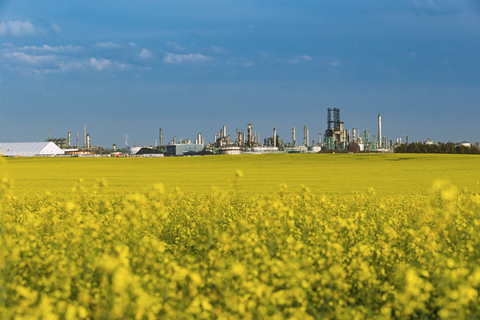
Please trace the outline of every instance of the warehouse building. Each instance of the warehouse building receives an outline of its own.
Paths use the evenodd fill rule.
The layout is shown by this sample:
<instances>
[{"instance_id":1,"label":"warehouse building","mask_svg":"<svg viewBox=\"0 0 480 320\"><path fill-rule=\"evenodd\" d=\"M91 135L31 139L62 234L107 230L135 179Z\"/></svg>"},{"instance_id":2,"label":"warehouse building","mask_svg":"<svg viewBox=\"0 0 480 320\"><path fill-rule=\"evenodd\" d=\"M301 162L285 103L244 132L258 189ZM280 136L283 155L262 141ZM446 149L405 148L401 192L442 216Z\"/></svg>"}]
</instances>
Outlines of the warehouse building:
<instances>
[{"instance_id":1,"label":"warehouse building","mask_svg":"<svg viewBox=\"0 0 480 320\"><path fill-rule=\"evenodd\" d=\"M51 142L30 142L28 143L23 142L19 143L0 143L0 151L3 156L18 157L25 157L48 156L64 155L64 150L60 149L55 143Z\"/></svg>"},{"instance_id":2,"label":"warehouse building","mask_svg":"<svg viewBox=\"0 0 480 320\"><path fill-rule=\"evenodd\" d=\"M173 144L167 145L167 151L166 153L171 155L178 156L192 154L199 152L203 150L203 145L199 144L194 144L188 143L190 144L184 143L186 144Z\"/></svg>"}]
</instances>

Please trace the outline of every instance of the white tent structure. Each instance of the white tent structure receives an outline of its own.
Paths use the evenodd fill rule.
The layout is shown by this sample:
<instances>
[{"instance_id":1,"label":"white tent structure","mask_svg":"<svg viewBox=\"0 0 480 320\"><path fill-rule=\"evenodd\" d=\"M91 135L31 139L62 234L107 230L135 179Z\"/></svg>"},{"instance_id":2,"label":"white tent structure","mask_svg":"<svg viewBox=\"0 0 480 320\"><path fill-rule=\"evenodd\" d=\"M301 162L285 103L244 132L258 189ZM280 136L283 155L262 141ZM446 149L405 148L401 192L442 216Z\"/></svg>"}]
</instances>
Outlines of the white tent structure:
<instances>
[{"instance_id":1,"label":"white tent structure","mask_svg":"<svg viewBox=\"0 0 480 320\"><path fill-rule=\"evenodd\" d=\"M25 157L44 156L48 156L63 155L65 152L52 142L34 142L32 143L0 143L0 151L3 156L18 156Z\"/></svg>"}]
</instances>

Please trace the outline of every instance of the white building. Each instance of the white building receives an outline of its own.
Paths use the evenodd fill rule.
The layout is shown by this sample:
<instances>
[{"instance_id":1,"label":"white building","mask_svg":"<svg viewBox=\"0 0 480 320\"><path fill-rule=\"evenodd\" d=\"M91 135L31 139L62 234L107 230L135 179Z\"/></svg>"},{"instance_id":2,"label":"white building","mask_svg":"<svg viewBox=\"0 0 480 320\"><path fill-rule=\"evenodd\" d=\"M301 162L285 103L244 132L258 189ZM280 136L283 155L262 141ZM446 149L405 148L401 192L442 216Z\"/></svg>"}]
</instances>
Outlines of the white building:
<instances>
[{"instance_id":1,"label":"white building","mask_svg":"<svg viewBox=\"0 0 480 320\"><path fill-rule=\"evenodd\" d=\"M460 141L455 145L460 146L470 147L473 145L468 141L467 141L463 140L465 141Z\"/></svg>"},{"instance_id":2,"label":"white building","mask_svg":"<svg viewBox=\"0 0 480 320\"><path fill-rule=\"evenodd\" d=\"M22 157L48 156L63 155L65 150L60 149L57 145L52 142L30 142L28 143L0 143L0 151L3 156Z\"/></svg>"}]
</instances>

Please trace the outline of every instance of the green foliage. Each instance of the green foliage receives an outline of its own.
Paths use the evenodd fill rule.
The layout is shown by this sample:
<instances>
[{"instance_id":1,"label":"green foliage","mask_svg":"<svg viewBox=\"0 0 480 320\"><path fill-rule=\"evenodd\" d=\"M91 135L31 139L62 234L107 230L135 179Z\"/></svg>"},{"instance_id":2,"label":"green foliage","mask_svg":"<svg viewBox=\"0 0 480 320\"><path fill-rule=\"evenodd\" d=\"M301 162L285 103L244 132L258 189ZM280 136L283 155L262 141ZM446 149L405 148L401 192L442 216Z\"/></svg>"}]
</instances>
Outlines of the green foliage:
<instances>
[{"instance_id":1,"label":"green foliage","mask_svg":"<svg viewBox=\"0 0 480 320\"><path fill-rule=\"evenodd\" d=\"M426 153L459 154L480 154L480 150L474 146L470 147L462 146L457 146L451 142L446 143L440 142L437 144L427 144L416 142L412 142L414 143L398 145L395 149L395 153Z\"/></svg>"}]
</instances>

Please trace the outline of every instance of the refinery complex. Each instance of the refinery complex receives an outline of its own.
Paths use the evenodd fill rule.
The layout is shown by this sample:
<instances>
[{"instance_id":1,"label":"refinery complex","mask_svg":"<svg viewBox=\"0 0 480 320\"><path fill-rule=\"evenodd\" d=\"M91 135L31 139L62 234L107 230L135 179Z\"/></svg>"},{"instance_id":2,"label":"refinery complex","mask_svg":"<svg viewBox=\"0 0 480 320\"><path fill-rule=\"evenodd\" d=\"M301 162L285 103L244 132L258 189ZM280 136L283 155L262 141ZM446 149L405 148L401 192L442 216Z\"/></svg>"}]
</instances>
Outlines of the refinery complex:
<instances>
[{"instance_id":1,"label":"refinery complex","mask_svg":"<svg viewBox=\"0 0 480 320\"><path fill-rule=\"evenodd\" d=\"M252 124L247 124L245 132L237 128L234 135L228 134L226 126L222 126L218 133L214 134L213 141L206 143L202 134L198 133L194 142L188 139L173 139L164 144L163 130L159 127L159 136L154 146L137 147L134 142L133 148L125 142L127 148L117 149L116 143L109 149L92 145L90 136L87 132L85 124L83 130L83 147L79 143L79 132L76 132L76 140L72 141L71 131L68 131L67 138L53 138L49 136L44 142L22 143L0 143L0 150L3 156L97 156L120 157L128 156L151 157L200 155L229 154L295 153L354 153L365 152L380 153L393 152L395 147L402 144L402 139L389 140L382 133L382 115L378 113L378 132L372 136L368 130L361 131L356 128L347 129L341 120L339 108L327 108L326 130L318 135L318 143L310 139L308 126L303 126L303 135L298 133L296 128L292 127L291 139L278 136L276 127L272 127L272 136L261 139L259 133L255 131ZM480 149L480 143L477 142L475 146ZM463 144L471 144L466 141L462 141ZM425 144L433 143L430 139ZM406 141L408 145L408 136L406 136Z\"/></svg>"}]
</instances>

